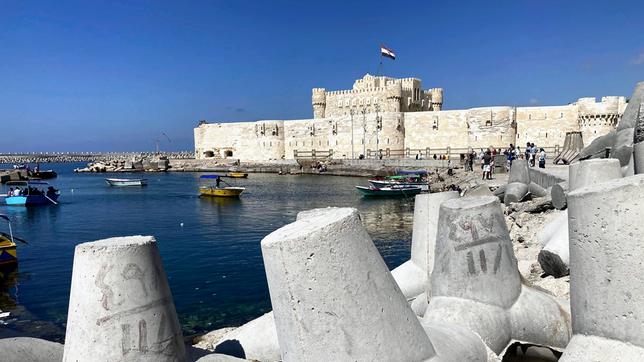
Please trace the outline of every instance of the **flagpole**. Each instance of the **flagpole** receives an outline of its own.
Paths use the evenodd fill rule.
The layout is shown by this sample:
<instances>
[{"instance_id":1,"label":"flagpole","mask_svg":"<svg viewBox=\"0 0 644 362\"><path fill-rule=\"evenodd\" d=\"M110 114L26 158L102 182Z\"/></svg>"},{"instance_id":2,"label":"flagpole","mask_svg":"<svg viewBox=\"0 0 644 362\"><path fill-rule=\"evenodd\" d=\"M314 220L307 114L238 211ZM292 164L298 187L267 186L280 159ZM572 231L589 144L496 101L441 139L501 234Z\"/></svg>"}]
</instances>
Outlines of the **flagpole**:
<instances>
[{"instance_id":1,"label":"flagpole","mask_svg":"<svg viewBox=\"0 0 644 362\"><path fill-rule=\"evenodd\" d=\"M383 62L382 61L383 57L382 52L381 50L380 55L379 64L376 76L379 77L380 75Z\"/></svg>"}]
</instances>

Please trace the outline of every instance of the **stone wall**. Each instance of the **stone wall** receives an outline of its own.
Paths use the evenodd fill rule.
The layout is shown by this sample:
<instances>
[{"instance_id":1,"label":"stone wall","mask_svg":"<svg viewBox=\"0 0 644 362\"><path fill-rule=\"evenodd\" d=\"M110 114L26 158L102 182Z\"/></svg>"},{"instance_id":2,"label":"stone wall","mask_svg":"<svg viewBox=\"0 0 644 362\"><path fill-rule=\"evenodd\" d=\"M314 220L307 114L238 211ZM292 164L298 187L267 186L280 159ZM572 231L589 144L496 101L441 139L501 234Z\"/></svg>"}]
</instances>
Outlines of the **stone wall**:
<instances>
[{"instance_id":1,"label":"stone wall","mask_svg":"<svg viewBox=\"0 0 644 362\"><path fill-rule=\"evenodd\" d=\"M528 141L540 146L548 146L563 145L565 138L566 132L579 131L577 106L574 104L561 106L521 107L516 107L516 121L517 127L516 144L523 149ZM588 143L585 139L583 143Z\"/></svg>"},{"instance_id":2,"label":"stone wall","mask_svg":"<svg viewBox=\"0 0 644 362\"><path fill-rule=\"evenodd\" d=\"M285 127L284 138L286 158L294 158L295 152L309 152L313 150L327 152L332 149L333 158L357 158L361 154L365 154L367 150L375 150L379 148L383 150L390 149L402 150L404 146L404 133L403 114L398 112L393 113L361 114L329 118L288 121L284 123ZM381 118L382 126L378 129L377 117Z\"/></svg>"},{"instance_id":3,"label":"stone wall","mask_svg":"<svg viewBox=\"0 0 644 362\"><path fill-rule=\"evenodd\" d=\"M458 153L467 148L506 147L511 143L524 148L526 142L533 142L540 147L563 146L566 132L582 132L584 144L588 145L591 141L615 128L626 106L625 97L604 97L598 102L593 98L582 98L572 104L557 106L520 107L503 106L474 108L462 110L397 112L390 109L409 109L404 102L405 97L419 95L421 101L442 100L442 91L431 90L414 93L420 86L420 81L414 78L397 79L371 76L357 81L352 91L327 92L320 88L313 90L315 118L296 120L271 120L252 122L201 124L195 129L195 157L200 158L227 158L259 161L276 159L301 157L325 157L330 154L335 159L357 158L362 154L373 158L379 148L384 158L414 157L419 150L444 149L459 149ZM424 99L430 93L434 95Z\"/></svg>"},{"instance_id":4,"label":"stone wall","mask_svg":"<svg viewBox=\"0 0 644 362\"><path fill-rule=\"evenodd\" d=\"M203 124L194 129L195 145L195 157L199 159L206 158L222 158L250 160L267 160L284 158L284 121L272 121L224 123Z\"/></svg>"},{"instance_id":5,"label":"stone wall","mask_svg":"<svg viewBox=\"0 0 644 362\"><path fill-rule=\"evenodd\" d=\"M511 143L515 143L515 131L513 119L514 115L511 107L484 107L463 110L432 112L423 112L405 113L405 126L406 132L405 147L410 149L443 148L486 148L490 146L498 147Z\"/></svg>"}]
</instances>

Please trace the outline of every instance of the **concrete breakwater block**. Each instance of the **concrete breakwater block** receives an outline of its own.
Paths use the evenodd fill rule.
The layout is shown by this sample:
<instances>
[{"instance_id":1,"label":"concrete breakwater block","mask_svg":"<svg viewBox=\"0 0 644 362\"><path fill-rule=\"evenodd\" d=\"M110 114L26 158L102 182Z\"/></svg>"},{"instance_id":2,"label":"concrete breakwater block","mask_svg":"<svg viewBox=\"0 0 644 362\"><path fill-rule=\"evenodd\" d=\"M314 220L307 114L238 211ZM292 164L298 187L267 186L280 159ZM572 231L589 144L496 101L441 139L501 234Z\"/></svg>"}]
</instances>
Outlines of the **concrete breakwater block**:
<instances>
[{"instance_id":1,"label":"concrete breakwater block","mask_svg":"<svg viewBox=\"0 0 644 362\"><path fill-rule=\"evenodd\" d=\"M551 189L551 196L552 204L555 209L562 210L566 208L567 204L566 198L569 190L569 183L566 181L553 185Z\"/></svg>"},{"instance_id":2,"label":"concrete breakwater block","mask_svg":"<svg viewBox=\"0 0 644 362\"><path fill-rule=\"evenodd\" d=\"M0 339L0 360L4 362L46 362L61 361L63 357L63 345L61 344L41 339L26 337L15 337L11 338Z\"/></svg>"},{"instance_id":3,"label":"concrete breakwater block","mask_svg":"<svg viewBox=\"0 0 644 362\"><path fill-rule=\"evenodd\" d=\"M524 160L518 159L520 160L514 160L509 174L508 183L519 182L519 183L528 184L530 183L530 175L529 171L528 160Z\"/></svg>"},{"instance_id":4,"label":"concrete breakwater block","mask_svg":"<svg viewBox=\"0 0 644 362\"><path fill-rule=\"evenodd\" d=\"M269 312L243 325L224 335L217 343L214 347L216 353L224 354L251 360L264 361L279 361L281 357L279 345L273 312Z\"/></svg>"},{"instance_id":5,"label":"concrete breakwater block","mask_svg":"<svg viewBox=\"0 0 644 362\"><path fill-rule=\"evenodd\" d=\"M362 361L391 360L412 361L435 360L457 360L486 361L485 347L472 332L455 329L451 334L450 345L436 347L414 314L363 226L356 209L340 208L319 212L280 228L263 239L261 245L280 346L283 361L336 361L357 360ZM445 357L437 355L437 351L444 351ZM459 349L452 348L460 342Z\"/></svg>"},{"instance_id":6,"label":"concrete breakwater block","mask_svg":"<svg viewBox=\"0 0 644 362\"><path fill-rule=\"evenodd\" d=\"M569 274L569 239L567 218L563 223L561 218L558 218L546 227L552 230L551 234L548 240L542 240L543 247L538 256L538 260L542 268L546 274L556 277L561 277ZM591 159L573 163L569 167L569 187L571 191L578 189L585 186L604 182L622 177L622 171L619 160L615 159ZM555 221L559 222L557 229L552 231Z\"/></svg>"},{"instance_id":7,"label":"concrete breakwater block","mask_svg":"<svg viewBox=\"0 0 644 362\"><path fill-rule=\"evenodd\" d=\"M542 228L537 234L537 240L542 244L542 249L538 256L538 261L546 274L558 278L569 274L569 244L568 221L568 213L566 209Z\"/></svg>"},{"instance_id":8,"label":"concrete breakwater block","mask_svg":"<svg viewBox=\"0 0 644 362\"><path fill-rule=\"evenodd\" d=\"M444 201L440 208L435 260L435 265L432 275L432 289L431 300L422 320L432 323L439 322L463 325L478 333L491 350L498 354L514 339L559 348L565 347L570 337L570 314L552 296L522 285L510 238L500 204L496 197L479 197Z\"/></svg>"},{"instance_id":9,"label":"concrete breakwater block","mask_svg":"<svg viewBox=\"0 0 644 362\"><path fill-rule=\"evenodd\" d=\"M503 203L507 205L519 202L527 196L530 190L530 177L528 165L528 160L515 160L511 166L508 182L504 190Z\"/></svg>"},{"instance_id":10,"label":"concrete breakwater block","mask_svg":"<svg viewBox=\"0 0 644 362\"><path fill-rule=\"evenodd\" d=\"M644 361L644 290L641 273L644 256L644 238L641 227L644 216L644 175L637 175L588 186L575 190L568 195L570 240L570 276L572 323L574 336L562 356L562 361Z\"/></svg>"},{"instance_id":11,"label":"concrete breakwater block","mask_svg":"<svg viewBox=\"0 0 644 362\"><path fill-rule=\"evenodd\" d=\"M610 157L620 161L623 176L632 175L633 167L633 147L634 143L644 141L644 127L638 123L638 116L640 113L640 106L644 101L644 82L639 82L636 86L625 110L617 126L617 129L597 138L580 152L579 159L596 158L606 158L605 152L606 148L611 148L610 153Z\"/></svg>"},{"instance_id":12,"label":"concrete breakwater block","mask_svg":"<svg viewBox=\"0 0 644 362\"><path fill-rule=\"evenodd\" d=\"M633 153L634 159L634 173L636 174L640 174L644 173L644 142L639 142L634 145ZM640 116L644 119L644 114Z\"/></svg>"},{"instance_id":13,"label":"concrete breakwater block","mask_svg":"<svg viewBox=\"0 0 644 362\"><path fill-rule=\"evenodd\" d=\"M185 361L185 348L173 301L155 239L150 236L132 236L106 239L77 245L75 249L64 355L64 361Z\"/></svg>"},{"instance_id":14,"label":"concrete breakwater block","mask_svg":"<svg viewBox=\"0 0 644 362\"><path fill-rule=\"evenodd\" d=\"M440 205L443 201L460 197L459 193L454 191L429 194L420 194L415 197L412 235L411 256L409 260L393 270L392 274L401 290L407 299L411 299L431 289L428 277L431 273L434 263L434 254L438 217L438 212Z\"/></svg>"},{"instance_id":15,"label":"concrete breakwater block","mask_svg":"<svg viewBox=\"0 0 644 362\"><path fill-rule=\"evenodd\" d=\"M622 177L619 160L615 159L592 159L574 163L569 166L569 189L573 191L582 187Z\"/></svg>"}]
</instances>

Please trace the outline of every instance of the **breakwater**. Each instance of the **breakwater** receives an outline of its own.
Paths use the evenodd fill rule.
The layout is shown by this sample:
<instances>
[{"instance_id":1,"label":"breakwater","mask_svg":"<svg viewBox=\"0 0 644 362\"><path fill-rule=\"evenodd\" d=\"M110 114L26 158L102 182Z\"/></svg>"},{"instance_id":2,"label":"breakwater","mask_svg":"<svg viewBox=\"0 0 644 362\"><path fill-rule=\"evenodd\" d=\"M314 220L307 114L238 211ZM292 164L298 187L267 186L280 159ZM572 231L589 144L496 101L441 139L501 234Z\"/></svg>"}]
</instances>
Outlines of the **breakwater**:
<instances>
[{"instance_id":1,"label":"breakwater","mask_svg":"<svg viewBox=\"0 0 644 362\"><path fill-rule=\"evenodd\" d=\"M15 164L40 163L58 163L81 162L104 162L132 160L133 159L139 160L155 158L176 159L190 159L194 158L194 151L179 151L177 152L120 152L98 153L80 153L62 152L58 153L54 152L50 153L0 153L0 163Z\"/></svg>"}]
</instances>

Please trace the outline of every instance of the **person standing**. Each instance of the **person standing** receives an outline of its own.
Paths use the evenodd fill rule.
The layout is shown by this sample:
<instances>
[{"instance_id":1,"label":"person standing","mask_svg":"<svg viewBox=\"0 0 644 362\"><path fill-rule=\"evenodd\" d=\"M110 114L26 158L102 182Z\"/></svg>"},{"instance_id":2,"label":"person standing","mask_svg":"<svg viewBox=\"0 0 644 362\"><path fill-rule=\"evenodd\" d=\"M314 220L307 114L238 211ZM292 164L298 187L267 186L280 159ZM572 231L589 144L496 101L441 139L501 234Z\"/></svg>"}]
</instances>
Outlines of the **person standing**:
<instances>
[{"instance_id":1,"label":"person standing","mask_svg":"<svg viewBox=\"0 0 644 362\"><path fill-rule=\"evenodd\" d=\"M534 168L535 164L537 153L537 149L534 143L531 143L530 152L530 166Z\"/></svg>"},{"instance_id":2,"label":"person standing","mask_svg":"<svg viewBox=\"0 0 644 362\"><path fill-rule=\"evenodd\" d=\"M539 168L545 168L546 160L546 153L544 149L545 148L540 148L539 157Z\"/></svg>"},{"instance_id":3,"label":"person standing","mask_svg":"<svg viewBox=\"0 0 644 362\"><path fill-rule=\"evenodd\" d=\"M482 178L483 180L487 179L491 179L491 175L490 174L492 158L491 152L488 150L483 156L482 160L483 162L483 173Z\"/></svg>"},{"instance_id":4,"label":"person standing","mask_svg":"<svg viewBox=\"0 0 644 362\"><path fill-rule=\"evenodd\" d=\"M512 163L515 157L515 152L516 152L515 148L513 144L510 144L509 148L505 151L505 154L507 162L507 166L506 167L508 172L511 169Z\"/></svg>"},{"instance_id":5,"label":"person standing","mask_svg":"<svg viewBox=\"0 0 644 362\"><path fill-rule=\"evenodd\" d=\"M473 166L474 160L476 157L476 152L473 150L471 150L468 154L468 161L469 169L472 173L473 171Z\"/></svg>"}]
</instances>

